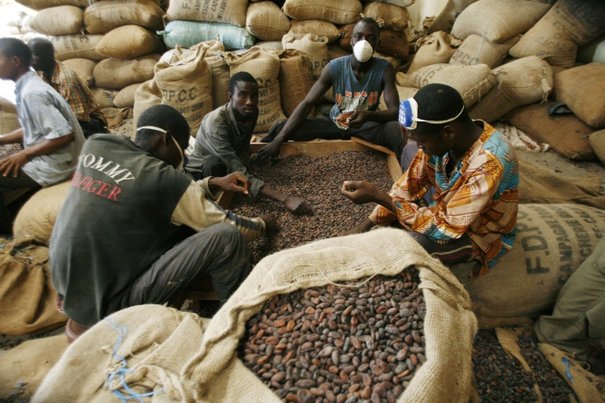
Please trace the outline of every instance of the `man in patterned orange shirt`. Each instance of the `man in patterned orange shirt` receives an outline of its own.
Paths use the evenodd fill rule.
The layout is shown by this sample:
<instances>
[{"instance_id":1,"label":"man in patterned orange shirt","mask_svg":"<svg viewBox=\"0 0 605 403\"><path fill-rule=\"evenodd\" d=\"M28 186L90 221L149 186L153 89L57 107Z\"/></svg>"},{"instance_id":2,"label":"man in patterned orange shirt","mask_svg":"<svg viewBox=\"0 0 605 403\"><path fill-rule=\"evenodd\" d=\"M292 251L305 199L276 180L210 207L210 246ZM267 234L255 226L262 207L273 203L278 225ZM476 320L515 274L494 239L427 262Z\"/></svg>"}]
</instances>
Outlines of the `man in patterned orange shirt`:
<instances>
[{"instance_id":1,"label":"man in patterned orange shirt","mask_svg":"<svg viewBox=\"0 0 605 403\"><path fill-rule=\"evenodd\" d=\"M32 51L32 67L38 72L41 77L66 99L77 118L86 138L95 133L108 133L106 121L92 95L89 88L83 80L79 78L75 72L54 58L54 49L52 43L46 39L42 38L34 38L27 43Z\"/></svg>"},{"instance_id":2,"label":"man in patterned orange shirt","mask_svg":"<svg viewBox=\"0 0 605 403\"><path fill-rule=\"evenodd\" d=\"M401 102L399 122L408 130L410 139L417 142L419 149L409 167L388 193L365 181L345 181L341 190L342 194L357 204L372 202L379 204L367 220L350 232L363 232L375 225L388 225L397 222L415 238L426 250L445 264L450 265L475 259L482 263L477 269L482 275L494 264L498 258L510 249L514 241L518 207L518 163L514 150L505 137L486 122L472 120L467 113L461 95L454 89L444 84L431 84L424 87L412 98ZM432 188L436 189L429 206L422 197Z\"/></svg>"}]
</instances>

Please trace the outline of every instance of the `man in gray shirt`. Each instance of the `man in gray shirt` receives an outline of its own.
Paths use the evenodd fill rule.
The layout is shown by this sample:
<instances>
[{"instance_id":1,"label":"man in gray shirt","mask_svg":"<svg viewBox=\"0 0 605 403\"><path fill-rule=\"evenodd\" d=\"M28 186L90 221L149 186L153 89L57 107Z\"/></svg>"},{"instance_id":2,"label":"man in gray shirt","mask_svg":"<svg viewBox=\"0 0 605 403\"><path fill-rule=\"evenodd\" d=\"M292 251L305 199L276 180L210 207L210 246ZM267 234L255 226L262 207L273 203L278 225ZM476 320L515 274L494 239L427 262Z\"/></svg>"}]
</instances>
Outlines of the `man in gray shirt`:
<instances>
[{"instance_id":1,"label":"man in gray shirt","mask_svg":"<svg viewBox=\"0 0 605 403\"><path fill-rule=\"evenodd\" d=\"M30 48L23 41L13 38L0 38L0 79L9 79L15 82L16 106L20 128L11 133L0 136L0 145L18 143L23 144L23 150L0 160L0 233L10 233L13 217L5 205L5 195L16 190L27 190L34 191L39 188L52 185L70 178L74 171L78 156L84 140L83 134L76 117L67 103L60 94L42 80L30 67L32 57Z\"/></svg>"}]
</instances>

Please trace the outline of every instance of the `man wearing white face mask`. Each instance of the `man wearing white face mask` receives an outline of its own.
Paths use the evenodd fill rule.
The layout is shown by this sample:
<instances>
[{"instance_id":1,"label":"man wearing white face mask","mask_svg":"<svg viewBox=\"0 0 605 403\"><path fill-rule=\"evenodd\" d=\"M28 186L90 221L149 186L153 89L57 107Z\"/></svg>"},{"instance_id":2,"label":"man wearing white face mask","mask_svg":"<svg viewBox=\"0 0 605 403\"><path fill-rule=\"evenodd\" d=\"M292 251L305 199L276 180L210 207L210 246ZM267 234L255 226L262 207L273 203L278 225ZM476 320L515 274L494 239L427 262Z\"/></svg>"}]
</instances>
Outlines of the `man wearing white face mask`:
<instances>
[{"instance_id":1,"label":"man wearing white face mask","mask_svg":"<svg viewBox=\"0 0 605 403\"><path fill-rule=\"evenodd\" d=\"M190 126L177 110L167 105L156 105L146 110L140 117L134 141L111 134L97 134L90 137L81 152L68 196L54 226L49 251L53 284L59 296L59 307L70 319L66 327L68 338L73 339L107 315L126 307L149 303L169 303L178 307L182 302L183 293L192 287L199 287L202 278L209 277L220 300L226 300L251 270L246 242L260 237L273 222L271 215L250 219L224 210L213 202L218 189L248 194L249 182L241 172L235 172L224 177L209 177L196 183L186 174L175 169L183 166L184 158L183 148L187 146Z\"/></svg>"},{"instance_id":2,"label":"man wearing white face mask","mask_svg":"<svg viewBox=\"0 0 605 403\"><path fill-rule=\"evenodd\" d=\"M261 160L278 154L281 144L287 140L304 141L318 138L327 139L349 139L353 136L387 147L399 157L403 146L403 137L397 121L399 98L395 85L395 69L385 60L371 56L379 43L379 27L375 20L368 18L363 18L355 25L351 39L354 54L332 60L323 70L320 77L303 100L295 109L288 119L273 126L264 141L271 142L257 154ZM307 118L313 107L331 86L333 90L335 103L329 115ZM380 97L383 92L388 110L378 110Z\"/></svg>"}]
</instances>

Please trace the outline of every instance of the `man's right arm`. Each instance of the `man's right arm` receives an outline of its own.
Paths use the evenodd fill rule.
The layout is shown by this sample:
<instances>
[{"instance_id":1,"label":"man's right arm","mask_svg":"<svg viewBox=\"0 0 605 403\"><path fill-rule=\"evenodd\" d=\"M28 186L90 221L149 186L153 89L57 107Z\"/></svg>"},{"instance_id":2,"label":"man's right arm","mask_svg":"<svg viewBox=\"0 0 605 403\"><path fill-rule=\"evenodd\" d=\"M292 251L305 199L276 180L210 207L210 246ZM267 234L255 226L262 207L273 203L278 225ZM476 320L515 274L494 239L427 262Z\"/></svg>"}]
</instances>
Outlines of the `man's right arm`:
<instances>
[{"instance_id":1,"label":"man's right arm","mask_svg":"<svg viewBox=\"0 0 605 403\"><path fill-rule=\"evenodd\" d=\"M0 137L0 145L15 144L19 143L19 144L23 142L23 137L24 133L22 128L20 128L8 134L1 136Z\"/></svg>"}]
</instances>

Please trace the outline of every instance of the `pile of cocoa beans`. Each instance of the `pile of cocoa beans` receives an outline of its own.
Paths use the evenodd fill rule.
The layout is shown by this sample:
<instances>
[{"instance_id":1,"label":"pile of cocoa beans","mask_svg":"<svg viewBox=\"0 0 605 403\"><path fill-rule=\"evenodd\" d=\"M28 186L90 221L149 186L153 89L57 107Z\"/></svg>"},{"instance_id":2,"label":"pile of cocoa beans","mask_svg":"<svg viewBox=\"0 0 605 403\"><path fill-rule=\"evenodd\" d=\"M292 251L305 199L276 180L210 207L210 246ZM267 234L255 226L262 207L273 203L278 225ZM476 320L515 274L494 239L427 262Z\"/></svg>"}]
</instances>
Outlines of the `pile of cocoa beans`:
<instances>
[{"instance_id":1,"label":"pile of cocoa beans","mask_svg":"<svg viewBox=\"0 0 605 403\"><path fill-rule=\"evenodd\" d=\"M325 157L314 158L304 155L295 155L281 158L274 164L269 163L253 167L252 173L273 188L285 194L303 198L312 209L312 214L296 216L288 212L282 204L271 200L260 198L252 202L240 197L234 197L230 209L238 214L250 217L259 216L266 213L275 213L280 231L270 237L263 237L250 245L253 264L258 262L263 257L271 253L319 239L334 237L354 227L368 217L376 204L356 205L339 193L344 180L366 180L373 183L385 191L389 191L393 181L389 173L385 154L371 151L361 152L350 151L335 153Z\"/></svg>"},{"instance_id":2,"label":"pile of cocoa beans","mask_svg":"<svg viewBox=\"0 0 605 403\"><path fill-rule=\"evenodd\" d=\"M281 398L289 402L348 402L368 400L372 402L394 402L405 389L419 367L425 362L424 319L426 308L416 269L411 269L391 278L381 275L337 285L332 284L275 296L267 302L259 312L247 322L245 335L240 342L238 353L244 364Z\"/></svg>"}]
</instances>

